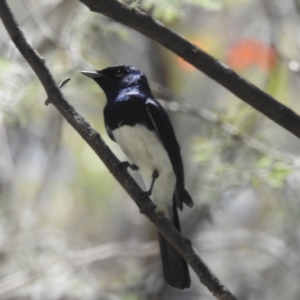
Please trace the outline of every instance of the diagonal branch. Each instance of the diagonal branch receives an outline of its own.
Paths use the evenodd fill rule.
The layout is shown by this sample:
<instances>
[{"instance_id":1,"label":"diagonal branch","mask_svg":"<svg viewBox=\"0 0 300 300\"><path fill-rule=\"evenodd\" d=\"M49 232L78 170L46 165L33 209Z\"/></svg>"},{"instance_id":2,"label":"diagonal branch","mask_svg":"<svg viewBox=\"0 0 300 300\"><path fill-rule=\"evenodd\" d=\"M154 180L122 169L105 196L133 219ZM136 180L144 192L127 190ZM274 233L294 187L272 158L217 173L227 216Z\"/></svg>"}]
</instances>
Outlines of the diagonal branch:
<instances>
[{"instance_id":1,"label":"diagonal branch","mask_svg":"<svg viewBox=\"0 0 300 300\"><path fill-rule=\"evenodd\" d=\"M235 95L284 128L300 138L300 116L293 111L276 100L272 97L244 79L228 67L198 48L194 45L150 16L139 10L123 4L115 0L78 0L87 6L92 11L102 14L135 30L154 40L181 57L208 76L223 86Z\"/></svg>"},{"instance_id":2,"label":"diagonal branch","mask_svg":"<svg viewBox=\"0 0 300 300\"><path fill-rule=\"evenodd\" d=\"M73 127L91 147L100 158L117 180L136 203L140 209L155 225L158 229L189 263L196 273L201 281L211 292L218 300L234 300L236 299L230 292L214 275L200 258L190 241L177 231L173 226L164 216L160 215L155 212L155 205L148 199L139 202L139 196L142 191L127 171L119 172L117 168L119 164L118 160L104 142L101 137L74 109L65 99L45 64L45 62L33 49L26 40L24 35L20 29L9 7L6 0L0 0L0 17L10 36L16 46L37 75L45 89L48 97L48 102L53 104Z\"/></svg>"}]
</instances>

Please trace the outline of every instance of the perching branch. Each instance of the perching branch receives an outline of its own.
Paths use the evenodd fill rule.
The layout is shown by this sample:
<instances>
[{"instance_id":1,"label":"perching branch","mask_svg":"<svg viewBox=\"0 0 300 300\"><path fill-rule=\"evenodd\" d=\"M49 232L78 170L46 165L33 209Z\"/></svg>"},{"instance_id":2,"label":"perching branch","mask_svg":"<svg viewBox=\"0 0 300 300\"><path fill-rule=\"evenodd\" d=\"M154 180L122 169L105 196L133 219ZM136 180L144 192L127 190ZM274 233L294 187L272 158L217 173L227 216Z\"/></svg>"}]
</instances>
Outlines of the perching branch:
<instances>
[{"instance_id":1,"label":"perching branch","mask_svg":"<svg viewBox=\"0 0 300 300\"><path fill-rule=\"evenodd\" d=\"M300 116L290 109L277 101L272 97L244 79L228 67L198 48L190 42L185 39L148 15L141 11L123 4L115 0L78 0L87 6L92 11L102 14L135 30L154 40L181 57L208 76L223 86L235 95L284 128L300 138Z\"/></svg>"},{"instance_id":2,"label":"perching branch","mask_svg":"<svg viewBox=\"0 0 300 300\"><path fill-rule=\"evenodd\" d=\"M60 89L55 82L44 61L33 49L26 40L24 35L20 29L9 7L6 0L0 0L0 16L11 38L21 53L35 72L45 89L48 98L48 102L54 105L71 125L91 147L126 191L136 203L140 209L155 225L158 229L186 260L197 274L200 280L211 292L218 300L234 300L236 299L223 284L215 276L204 263L196 252L191 242L175 229L173 225L163 216L156 213L154 204L148 199L140 201L139 196L142 191L127 171L118 171L118 166L120 162L106 145L99 134L83 119L65 99Z\"/></svg>"}]
</instances>

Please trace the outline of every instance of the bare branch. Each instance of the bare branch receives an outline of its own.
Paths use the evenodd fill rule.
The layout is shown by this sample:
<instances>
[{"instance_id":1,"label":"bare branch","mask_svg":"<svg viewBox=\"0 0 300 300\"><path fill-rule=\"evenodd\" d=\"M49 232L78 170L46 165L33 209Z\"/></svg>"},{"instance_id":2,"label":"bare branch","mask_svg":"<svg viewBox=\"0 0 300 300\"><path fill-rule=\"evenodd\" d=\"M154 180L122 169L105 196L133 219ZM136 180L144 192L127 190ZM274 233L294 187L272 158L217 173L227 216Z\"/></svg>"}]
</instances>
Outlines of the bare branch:
<instances>
[{"instance_id":1,"label":"bare branch","mask_svg":"<svg viewBox=\"0 0 300 300\"><path fill-rule=\"evenodd\" d=\"M91 147L100 158L117 180L136 203L140 209L155 225L158 229L179 252L184 257L194 270L203 284L208 288L217 299L224 300L232 300L236 299L225 286L220 283L220 282L200 258L190 241L177 231L171 223L163 216L155 212L155 205L148 199L139 200L139 196L142 191L127 171L118 171L118 166L120 162L106 145L99 134L83 119L65 99L45 64L45 62L33 49L26 40L24 35L20 29L9 7L6 0L0 0L0 16L8 32L16 46L35 72L40 80L46 91L50 103L53 104L73 127Z\"/></svg>"},{"instance_id":2,"label":"bare branch","mask_svg":"<svg viewBox=\"0 0 300 300\"><path fill-rule=\"evenodd\" d=\"M178 55L198 69L233 93L235 95L253 107L278 124L298 137L300 137L300 116L293 111L276 100L272 97L241 77L227 66L217 60L198 48L194 45L176 33L166 27L162 24L143 12L125 5L115 0L79 0L83 3L88 6L91 11L97 12L113 19L143 34L159 43Z\"/></svg>"}]
</instances>

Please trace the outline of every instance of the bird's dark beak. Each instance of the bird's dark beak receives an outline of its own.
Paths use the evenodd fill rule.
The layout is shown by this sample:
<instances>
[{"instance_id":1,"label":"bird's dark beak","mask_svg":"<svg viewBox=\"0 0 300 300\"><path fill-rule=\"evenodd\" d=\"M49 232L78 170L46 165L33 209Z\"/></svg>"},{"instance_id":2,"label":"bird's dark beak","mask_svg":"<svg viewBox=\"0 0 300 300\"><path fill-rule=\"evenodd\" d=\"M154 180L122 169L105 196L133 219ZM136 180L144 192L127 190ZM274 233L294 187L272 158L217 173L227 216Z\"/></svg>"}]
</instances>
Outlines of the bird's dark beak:
<instances>
[{"instance_id":1,"label":"bird's dark beak","mask_svg":"<svg viewBox=\"0 0 300 300\"><path fill-rule=\"evenodd\" d=\"M103 76L104 75L97 73L99 72L91 71L81 71L82 74L92 79L95 79Z\"/></svg>"}]
</instances>

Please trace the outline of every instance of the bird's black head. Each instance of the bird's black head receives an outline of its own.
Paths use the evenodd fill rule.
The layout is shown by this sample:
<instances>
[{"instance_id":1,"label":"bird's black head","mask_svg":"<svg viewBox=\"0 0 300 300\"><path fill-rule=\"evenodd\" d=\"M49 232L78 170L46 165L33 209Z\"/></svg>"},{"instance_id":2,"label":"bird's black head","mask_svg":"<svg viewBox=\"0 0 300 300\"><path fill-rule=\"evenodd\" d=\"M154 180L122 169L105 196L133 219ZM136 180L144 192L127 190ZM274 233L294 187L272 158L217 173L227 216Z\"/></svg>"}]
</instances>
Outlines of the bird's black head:
<instances>
[{"instance_id":1,"label":"bird's black head","mask_svg":"<svg viewBox=\"0 0 300 300\"><path fill-rule=\"evenodd\" d=\"M118 66L109 67L105 69L92 72L86 71L82 71L81 73L86 76L93 79L98 83L105 93L108 99L117 97L119 93L125 90L129 91L130 90L137 89L143 93L151 93L146 77L142 72L134 67L122 65Z\"/></svg>"}]
</instances>

